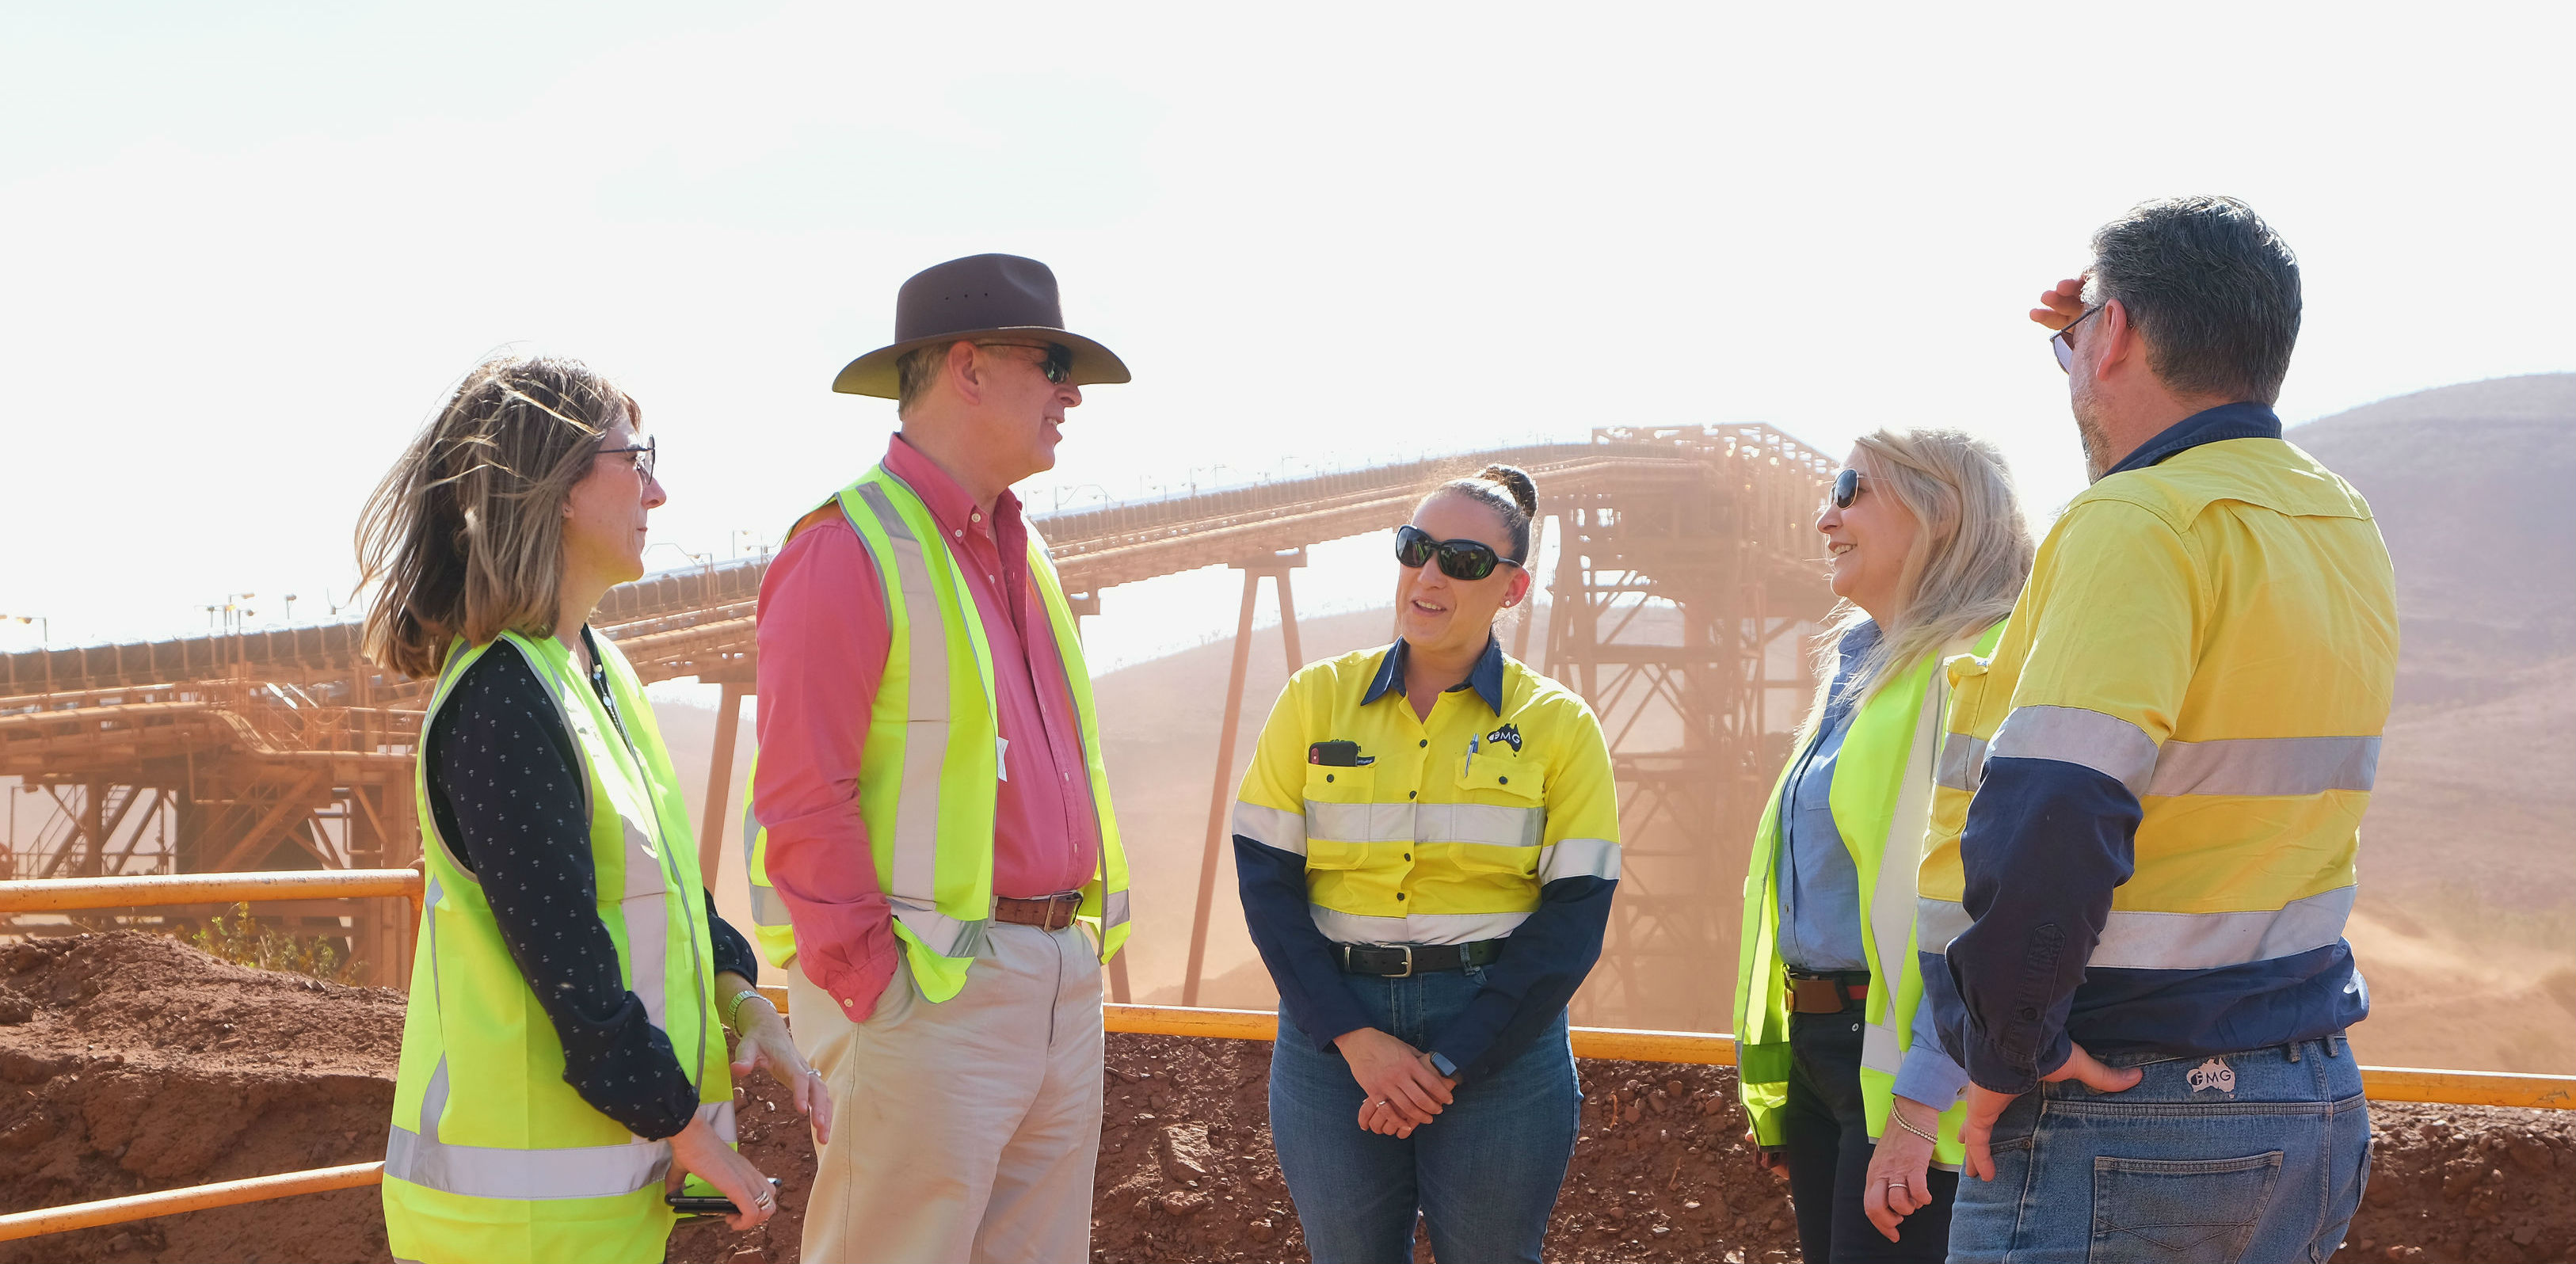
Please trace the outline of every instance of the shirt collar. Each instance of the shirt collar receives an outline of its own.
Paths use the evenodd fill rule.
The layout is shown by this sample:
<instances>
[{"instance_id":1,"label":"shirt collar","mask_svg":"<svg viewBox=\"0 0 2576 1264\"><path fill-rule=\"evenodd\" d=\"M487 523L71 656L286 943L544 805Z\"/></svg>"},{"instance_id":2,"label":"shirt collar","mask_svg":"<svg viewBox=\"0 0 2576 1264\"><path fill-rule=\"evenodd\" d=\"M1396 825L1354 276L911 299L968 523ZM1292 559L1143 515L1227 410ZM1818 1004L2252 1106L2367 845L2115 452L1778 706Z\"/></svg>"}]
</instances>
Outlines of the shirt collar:
<instances>
[{"instance_id":1,"label":"shirt collar","mask_svg":"<svg viewBox=\"0 0 2576 1264\"><path fill-rule=\"evenodd\" d=\"M1497 637L1490 634L1488 643L1465 682L1451 688L1450 693L1470 688L1499 716L1503 705L1504 657ZM1378 670L1362 700L1363 706L1373 703L1389 692L1405 694L1404 672L1409 646L1400 636L1383 655Z\"/></svg>"},{"instance_id":2,"label":"shirt collar","mask_svg":"<svg viewBox=\"0 0 2576 1264\"><path fill-rule=\"evenodd\" d=\"M942 531L954 538L963 530L997 536L1000 523L1018 521L1022 502L1006 487L997 499L990 523L984 521L982 512L956 480L899 434L892 435L883 465L887 472L902 480L919 496Z\"/></svg>"},{"instance_id":3,"label":"shirt collar","mask_svg":"<svg viewBox=\"0 0 2576 1264\"><path fill-rule=\"evenodd\" d=\"M2188 417L2159 433L2111 468L2102 477L2152 466L2191 448L2218 441L2247 438L2281 439L2284 430L2274 410L2265 404L2238 402L2207 409Z\"/></svg>"}]
</instances>

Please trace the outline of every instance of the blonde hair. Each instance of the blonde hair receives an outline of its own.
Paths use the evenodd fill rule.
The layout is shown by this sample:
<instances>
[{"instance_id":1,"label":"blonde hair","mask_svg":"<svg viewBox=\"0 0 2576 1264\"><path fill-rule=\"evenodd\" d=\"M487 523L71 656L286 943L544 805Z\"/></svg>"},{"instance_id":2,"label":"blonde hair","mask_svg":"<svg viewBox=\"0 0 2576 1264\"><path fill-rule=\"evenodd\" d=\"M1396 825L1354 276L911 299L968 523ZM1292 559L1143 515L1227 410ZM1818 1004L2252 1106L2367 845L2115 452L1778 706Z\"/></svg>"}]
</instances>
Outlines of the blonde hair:
<instances>
[{"instance_id":1,"label":"blonde hair","mask_svg":"<svg viewBox=\"0 0 2576 1264\"><path fill-rule=\"evenodd\" d=\"M435 676L453 639L481 645L507 630L538 638L555 635L563 570L563 506L573 485L589 473L604 436L621 418L640 423L640 411L630 397L578 360L517 356L490 358L469 372L369 496L354 534L363 587L370 589L361 634L361 651L376 665L414 677Z\"/></svg>"},{"instance_id":2,"label":"blonde hair","mask_svg":"<svg viewBox=\"0 0 2576 1264\"><path fill-rule=\"evenodd\" d=\"M1844 684L1843 693L1858 706L1888 680L1955 638L1979 633L2010 614L2032 568L2035 546L2003 455L1992 442L1956 429L1886 429L1856 440L1870 493L1886 495L1914 516L1919 526L1901 575L1904 602ZM1815 642L1812 665L1819 681L1802 733L1815 732L1833 696L1843 639L1872 616L1847 600L1838 603Z\"/></svg>"}]
</instances>

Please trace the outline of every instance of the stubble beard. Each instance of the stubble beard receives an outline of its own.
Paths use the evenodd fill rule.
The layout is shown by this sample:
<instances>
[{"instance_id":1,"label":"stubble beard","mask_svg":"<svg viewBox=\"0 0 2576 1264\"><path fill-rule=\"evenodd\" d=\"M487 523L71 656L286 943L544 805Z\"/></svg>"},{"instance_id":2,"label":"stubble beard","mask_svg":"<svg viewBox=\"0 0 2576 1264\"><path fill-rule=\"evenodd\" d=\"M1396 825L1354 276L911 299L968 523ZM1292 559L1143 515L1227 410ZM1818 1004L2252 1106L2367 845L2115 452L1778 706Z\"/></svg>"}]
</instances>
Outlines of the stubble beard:
<instances>
[{"instance_id":1,"label":"stubble beard","mask_svg":"<svg viewBox=\"0 0 2576 1264\"><path fill-rule=\"evenodd\" d=\"M2104 476L2112 464L2108 455L2111 449L2110 440L2099 419L2100 405L2090 388L2090 378L2079 378L2073 383L2070 394L2072 410L2085 456L2088 482L2097 481Z\"/></svg>"}]
</instances>

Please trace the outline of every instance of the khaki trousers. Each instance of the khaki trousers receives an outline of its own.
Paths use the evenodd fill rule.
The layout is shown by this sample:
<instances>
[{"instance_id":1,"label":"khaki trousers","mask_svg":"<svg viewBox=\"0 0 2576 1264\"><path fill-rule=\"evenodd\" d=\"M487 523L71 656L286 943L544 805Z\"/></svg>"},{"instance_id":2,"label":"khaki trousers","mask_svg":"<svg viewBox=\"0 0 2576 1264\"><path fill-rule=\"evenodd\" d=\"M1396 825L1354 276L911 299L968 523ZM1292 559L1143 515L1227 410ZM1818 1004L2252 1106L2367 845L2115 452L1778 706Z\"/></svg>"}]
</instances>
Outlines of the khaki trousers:
<instances>
[{"instance_id":1,"label":"khaki trousers","mask_svg":"<svg viewBox=\"0 0 2576 1264\"><path fill-rule=\"evenodd\" d=\"M1092 940L1078 927L1053 932L995 921L959 995L936 1005L923 999L907 967L899 966L869 1019L852 1025L832 998L793 967L788 971L794 1039L834 1095L834 1140L819 1149L816 1186L807 1197L801 1257L810 1264L1086 1264L1090 1251L1093 1185L1103 1106L1103 1039L1100 967Z\"/></svg>"}]
</instances>

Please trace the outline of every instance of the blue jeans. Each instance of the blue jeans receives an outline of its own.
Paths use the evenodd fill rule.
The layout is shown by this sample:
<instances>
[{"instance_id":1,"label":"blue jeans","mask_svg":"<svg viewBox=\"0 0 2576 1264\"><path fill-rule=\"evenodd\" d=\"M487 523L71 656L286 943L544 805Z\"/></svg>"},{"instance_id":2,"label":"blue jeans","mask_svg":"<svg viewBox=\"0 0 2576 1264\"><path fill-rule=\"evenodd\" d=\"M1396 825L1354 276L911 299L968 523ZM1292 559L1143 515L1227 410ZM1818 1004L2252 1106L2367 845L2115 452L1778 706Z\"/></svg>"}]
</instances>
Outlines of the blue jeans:
<instances>
[{"instance_id":1,"label":"blue jeans","mask_svg":"<svg viewBox=\"0 0 2576 1264\"><path fill-rule=\"evenodd\" d=\"M2109 1066L2136 1066L2145 1073L2137 1086L2121 1093L2099 1093L2073 1080L2043 1085L2006 1108L1994 1131L1994 1181L1959 1180L1948 1257L1953 1264L2088 1264L2324 1261L2336 1250L2361 1199L2370 1164L2370 1131L2360 1074L2348 1044L2330 1038L2209 1058L2146 1053L2102 1058Z\"/></svg>"},{"instance_id":2,"label":"blue jeans","mask_svg":"<svg viewBox=\"0 0 2576 1264\"><path fill-rule=\"evenodd\" d=\"M1576 1141L1581 1100L1563 1014L1535 1041L1490 1076L1460 1084L1442 1114L1405 1140L1366 1132L1355 1122L1365 1095L1338 1051L1321 1050L1282 1011L1271 1068L1270 1109L1274 1146L1315 1264L1409 1264L1417 1217L1426 1223L1433 1252L1442 1261L1538 1263L1543 1238ZM1398 978L1345 976L1375 1026L1419 1048L1466 1007L1482 981L1481 967Z\"/></svg>"}]
</instances>

